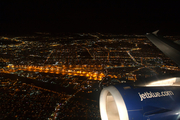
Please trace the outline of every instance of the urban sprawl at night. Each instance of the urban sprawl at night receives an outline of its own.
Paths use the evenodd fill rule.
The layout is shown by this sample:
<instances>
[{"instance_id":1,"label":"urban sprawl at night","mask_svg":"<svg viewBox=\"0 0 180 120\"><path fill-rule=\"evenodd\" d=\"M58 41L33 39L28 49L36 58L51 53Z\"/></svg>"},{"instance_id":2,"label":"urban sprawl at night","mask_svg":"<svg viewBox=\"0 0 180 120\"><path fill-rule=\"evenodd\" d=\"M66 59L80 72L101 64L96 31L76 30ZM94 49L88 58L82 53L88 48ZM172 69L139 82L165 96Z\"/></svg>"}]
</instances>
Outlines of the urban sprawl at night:
<instances>
[{"instance_id":1,"label":"urban sprawl at night","mask_svg":"<svg viewBox=\"0 0 180 120\"><path fill-rule=\"evenodd\" d=\"M26 35L18 36L6 35L0 36L0 91L1 103L0 119L12 119L23 120L46 119L53 120L51 119L64 120L80 119L87 120L100 120L99 103L99 95L102 88L106 86L122 83L132 83L139 80L165 74L168 75L179 72L178 66L171 60L167 57L146 38L145 35L132 35L116 34L94 33L57 33L55 34L43 32L37 32L32 35ZM179 36L164 36L173 41L179 40Z\"/></svg>"}]
</instances>

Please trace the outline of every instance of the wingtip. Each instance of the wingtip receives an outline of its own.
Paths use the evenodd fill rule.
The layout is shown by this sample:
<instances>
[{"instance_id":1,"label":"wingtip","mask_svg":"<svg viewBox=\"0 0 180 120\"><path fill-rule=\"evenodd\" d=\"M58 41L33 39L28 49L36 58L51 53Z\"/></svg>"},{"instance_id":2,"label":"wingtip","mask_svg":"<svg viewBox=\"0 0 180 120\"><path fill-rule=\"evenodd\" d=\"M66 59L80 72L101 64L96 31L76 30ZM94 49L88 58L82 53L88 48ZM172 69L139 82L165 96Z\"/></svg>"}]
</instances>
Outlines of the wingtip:
<instances>
[{"instance_id":1,"label":"wingtip","mask_svg":"<svg viewBox=\"0 0 180 120\"><path fill-rule=\"evenodd\" d=\"M152 32L152 34L157 35L157 34L159 31L160 30L155 30L157 31Z\"/></svg>"}]
</instances>

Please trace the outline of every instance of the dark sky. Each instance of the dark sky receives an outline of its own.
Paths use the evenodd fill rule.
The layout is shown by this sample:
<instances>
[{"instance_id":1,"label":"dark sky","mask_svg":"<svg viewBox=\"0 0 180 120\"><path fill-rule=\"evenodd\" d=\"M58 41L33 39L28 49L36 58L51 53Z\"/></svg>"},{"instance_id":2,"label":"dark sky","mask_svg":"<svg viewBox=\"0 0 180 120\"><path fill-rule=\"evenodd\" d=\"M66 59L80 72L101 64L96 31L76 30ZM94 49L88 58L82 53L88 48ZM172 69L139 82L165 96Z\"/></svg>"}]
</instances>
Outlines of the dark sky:
<instances>
[{"instance_id":1,"label":"dark sky","mask_svg":"<svg viewBox=\"0 0 180 120\"><path fill-rule=\"evenodd\" d=\"M145 0L145 2L131 1L125 0L117 2L104 0L97 0L93 2L90 0L86 0L82 1L78 0L61 0L53 2L28 2L24 0L24 2L9 2L5 1L0 3L0 33L13 32L17 32L21 33L26 32L35 32L39 31L50 32L97 32L116 33L139 34L143 34L159 29L162 34L180 34L180 16L179 2L174 1L168 2L158 2Z\"/></svg>"}]
</instances>

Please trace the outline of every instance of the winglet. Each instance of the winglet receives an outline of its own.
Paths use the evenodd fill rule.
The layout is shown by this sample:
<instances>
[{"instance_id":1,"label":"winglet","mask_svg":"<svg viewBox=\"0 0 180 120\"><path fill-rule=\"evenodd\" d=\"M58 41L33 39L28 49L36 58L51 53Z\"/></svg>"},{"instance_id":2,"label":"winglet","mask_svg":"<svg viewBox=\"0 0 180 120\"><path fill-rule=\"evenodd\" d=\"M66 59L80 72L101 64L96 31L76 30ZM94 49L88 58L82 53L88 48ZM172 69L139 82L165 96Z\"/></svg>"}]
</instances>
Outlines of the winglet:
<instances>
[{"instance_id":1,"label":"winglet","mask_svg":"<svg viewBox=\"0 0 180 120\"><path fill-rule=\"evenodd\" d=\"M152 32L152 34L157 35L157 34L159 31L160 30L155 30L157 31Z\"/></svg>"}]
</instances>

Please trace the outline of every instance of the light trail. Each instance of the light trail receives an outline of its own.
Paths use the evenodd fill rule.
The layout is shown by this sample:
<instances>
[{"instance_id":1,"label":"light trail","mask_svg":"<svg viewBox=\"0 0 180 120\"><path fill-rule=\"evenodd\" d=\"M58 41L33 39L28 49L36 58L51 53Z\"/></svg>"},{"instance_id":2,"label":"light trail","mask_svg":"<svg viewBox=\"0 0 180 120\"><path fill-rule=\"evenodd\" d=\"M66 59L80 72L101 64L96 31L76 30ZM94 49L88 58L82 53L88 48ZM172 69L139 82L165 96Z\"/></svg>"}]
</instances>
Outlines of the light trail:
<instances>
[{"instance_id":1,"label":"light trail","mask_svg":"<svg viewBox=\"0 0 180 120\"><path fill-rule=\"evenodd\" d=\"M95 60L95 57L90 53L89 49L85 47L85 48L94 60Z\"/></svg>"},{"instance_id":2,"label":"light trail","mask_svg":"<svg viewBox=\"0 0 180 120\"><path fill-rule=\"evenodd\" d=\"M51 52L44 63L45 64L47 62L54 50L51 51Z\"/></svg>"},{"instance_id":3,"label":"light trail","mask_svg":"<svg viewBox=\"0 0 180 120\"><path fill-rule=\"evenodd\" d=\"M73 95L69 96L69 98L61 104L63 104L64 107L68 102L72 97L73 97L79 92L83 89L81 88L77 90ZM56 111L52 114L54 115L53 120L56 120L56 116L58 116L56 114L61 106L60 103L57 107L56 105Z\"/></svg>"},{"instance_id":4,"label":"light trail","mask_svg":"<svg viewBox=\"0 0 180 120\"><path fill-rule=\"evenodd\" d=\"M137 64L139 64L135 59L130 53L129 51L126 51L127 53L133 61Z\"/></svg>"}]
</instances>

